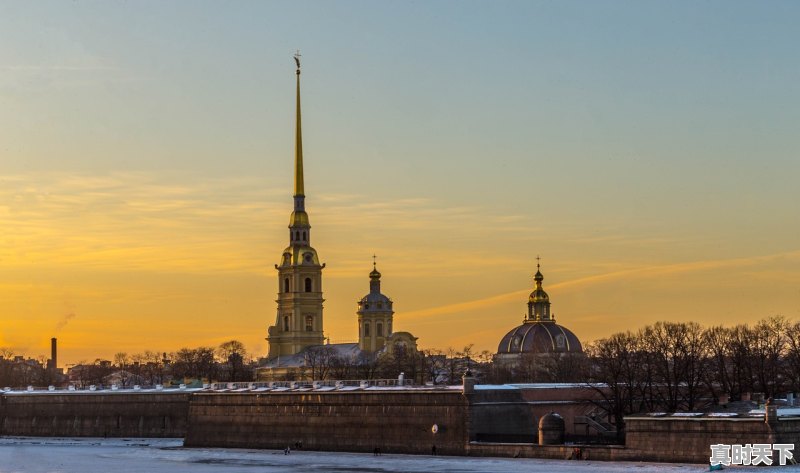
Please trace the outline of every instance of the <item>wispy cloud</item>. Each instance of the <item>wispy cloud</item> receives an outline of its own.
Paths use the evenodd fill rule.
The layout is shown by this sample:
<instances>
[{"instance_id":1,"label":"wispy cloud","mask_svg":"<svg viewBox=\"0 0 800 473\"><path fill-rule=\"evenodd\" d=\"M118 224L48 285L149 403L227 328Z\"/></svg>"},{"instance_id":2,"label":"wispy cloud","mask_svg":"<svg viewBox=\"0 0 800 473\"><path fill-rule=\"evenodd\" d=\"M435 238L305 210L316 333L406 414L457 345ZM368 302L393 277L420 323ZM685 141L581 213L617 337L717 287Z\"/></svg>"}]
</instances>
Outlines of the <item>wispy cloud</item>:
<instances>
[{"instance_id":1,"label":"wispy cloud","mask_svg":"<svg viewBox=\"0 0 800 473\"><path fill-rule=\"evenodd\" d=\"M699 272L727 268L739 268L757 265L782 259L800 260L800 250L767 255L727 259L697 261L663 265L642 266L578 278L548 285L548 289L574 289L608 282L635 279L656 278L674 274ZM461 313L468 311L488 309L514 300L518 300L531 291L531 287L489 297L458 303L405 312L402 317L409 319L417 319Z\"/></svg>"},{"instance_id":2,"label":"wispy cloud","mask_svg":"<svg viewBox=\"0 0 800 473\"><path fill-rule=\"evenodd\" d=\"M268 188L256 178L240 177L183 179L179 185L168 176L157 176L145 173L114 173L107 175L55 174L34 176L0 176L0 224L6 244L0 250L0 260L7 265L52 264L111 267L121 270L184 271L260 271L286 242L282 223L291 209L286 188ZM324 228L326 238L335 240L323 252L324 260L335 261L326 274L335 277L362 276L366 259L373 250L395 258L394 275L413 274L447 264L452 274L477 272L481 265L502 261L507 257L472 252L467 260L463 257L465 241L483 239L491 227L508 220L503 216L494 216L479 207L443 207L425 198L379 200L356 194L342 194L321 198L309 209L316 228ZM365 249L365 255L353 256L352 245Z\"/></svg>"}]
</instances>

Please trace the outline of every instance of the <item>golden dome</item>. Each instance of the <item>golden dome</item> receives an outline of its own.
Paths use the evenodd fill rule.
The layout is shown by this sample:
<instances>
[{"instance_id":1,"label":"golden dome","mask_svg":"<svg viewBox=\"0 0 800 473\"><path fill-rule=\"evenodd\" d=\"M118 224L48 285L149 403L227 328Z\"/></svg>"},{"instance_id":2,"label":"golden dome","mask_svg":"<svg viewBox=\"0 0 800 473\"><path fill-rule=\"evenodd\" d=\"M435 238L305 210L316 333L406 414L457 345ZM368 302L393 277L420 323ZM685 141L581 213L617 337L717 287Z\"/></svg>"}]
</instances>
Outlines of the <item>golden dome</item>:
<instances>
[{"instance_id":1,"label":"golden dome","mask_svg":"<svg viewBox=\"0 0 800 473\"><path fill-rule=\"evenodd\" d=\"M535 275L534 274L535 287L534 291L530 294L529 298L529 302L549 302L549 297L547 293L543 290L542 286L543 276L539 269L539 265L537 263L537 271Z\"/></svg>"},{"instance_id":2,"label":"golden dome","mask_svg":"<svg viewBox=\"0 0 800 473\"><path fill-rule=\"evenodd\" d=\"M310 226L308 214L304 211L300 210L296 210L291 213L290 218L290 222L289 227L297 226Z\"/></svg>"},{"instance_id":3,"label":"golden dome","mask_svg":"<svg viewBox=\"0 0 800 473\"><path fill-rule=\"evenodd\" d=\"M529 298L529 302L549 302L549 297L547 293L539 286L530 294Z\"/></svg>"}]
</instances>

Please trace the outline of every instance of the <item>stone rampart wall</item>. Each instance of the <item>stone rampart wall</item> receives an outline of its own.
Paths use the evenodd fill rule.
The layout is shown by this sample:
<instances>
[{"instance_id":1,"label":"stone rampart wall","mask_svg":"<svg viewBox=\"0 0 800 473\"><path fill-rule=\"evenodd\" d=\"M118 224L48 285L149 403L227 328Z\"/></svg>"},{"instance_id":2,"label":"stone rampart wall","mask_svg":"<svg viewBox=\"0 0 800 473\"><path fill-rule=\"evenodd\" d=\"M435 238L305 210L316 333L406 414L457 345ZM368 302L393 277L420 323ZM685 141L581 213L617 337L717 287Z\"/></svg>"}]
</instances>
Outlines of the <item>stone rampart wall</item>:
<instances>
[{"instance_id":1,"label":"stone rampart wall","mask_svg":"<svg viewBox=\"0 0 800 473\"><path fill-rule=\"evenodd\" d=\"M0 435L29 436L110 437L184 437L186 430L189 401L189 393L66 393L60 394L45 393L41 394L17 394L0 396Z\"/></svg>"},{"instance_id":2,"label":"stone rampart wall","mask_svg":"<svg viewBox=\"0 0 800 473\"><path fill-rule=\"evenodd\" d=\"M686 418L664 417L659 418L629 417L626 421L626 446L631 450L642 452L643 460L704 463L708 463L710 455L710 445L715 444L794 443L800 447L800 418L783 418L772 424L765 423L763 418Z\"/></svg>"},{"instance_id":3,"label":"stone rampart wall","mask_svg":"<svg viewBox=\"0 0 800 473\"><path fill-rule=\"evenodd\" d=\"M535 446L534 430L536 413L531 410L530 400L509 394L464 395L457 390L258 392L88 393L33 393L0 395L0 435L27 436L170 437L185 437L185 446L194 447L285 448L301 441L304 449L338 451L371 452L376 447L387 453L430 453L434 444L439 455L501 456L562 459L571 457L579 447L583 459L618 461L655 461L707 463L711 444L800 443L800 418L782 418L770 424L759 418L730 418L630 417L626 419L626 446ZM525 439L517 443L490 443L477 441L478 434L513 435ZM439 431L431 432L435 423Z\"/></svg>"},{"instance_id":4,"label":"stone rampart wall","mask_svg":"<svg viewBox=\"0 0 800 473\"><path fill-rule=\"evenodd\" d=\"M301 441L304 449L337 451L372 452L376 447L387 453L430 453L432 445L436 445L437 453L447 455L464 455L466 450L468 417L467 401L460 391L360 391L356 392L258 393L198 393L193 396L189 410L189 423L185 442L186 446L201 447L285 448ZM434 424L439 428L437 433L431 432Z\"/></svg>"}]
</instances>

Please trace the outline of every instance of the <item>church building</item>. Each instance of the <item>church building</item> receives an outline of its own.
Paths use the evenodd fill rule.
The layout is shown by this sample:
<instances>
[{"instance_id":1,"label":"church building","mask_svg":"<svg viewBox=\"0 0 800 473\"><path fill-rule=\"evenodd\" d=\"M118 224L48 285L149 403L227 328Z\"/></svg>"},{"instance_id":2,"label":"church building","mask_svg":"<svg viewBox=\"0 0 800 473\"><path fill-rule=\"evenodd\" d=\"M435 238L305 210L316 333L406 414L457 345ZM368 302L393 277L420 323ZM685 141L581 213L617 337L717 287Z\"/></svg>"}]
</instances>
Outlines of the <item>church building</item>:
<instances>
[{"instance_id":1,"label":"church building","mask_svg":"<svg viewBox=\"0 0 800 473\"><path fill-rule=\"evenodd\" d=\"M381 276L373 260L373 269L370 273L370 291L358 303L357 317L358 327L358 342L351 343L327 344L324 332L322 274L325 264L320 262L317 252L311 245L311 227L309 217L305 209L300 91L300 67L299 56L295 56L296 65L296 129L293 209L289 221L289 243L275 267L278 272L278 294L275 324L269 327L267 339L269 350L266 360L256 370L256 379L261 380L271 380L292 378L305 379L312 375L307 370L309 363L321 353L347 363L358 363L368 357L379 357L385 354L391 355L398 346L408 350L417 351L416 338L407 332L393 332L393 300L381 293Z\"/></svg>"},{"instance_id":2,"label":"church building","mask_svg":"<svg viewBox=\"0 0 800 473\"><path fill-rule=\"evenodd\" d=\"M565 327L556 323L555 315L551 311L551 304L549 296L543 288L543 276L537 262L537 271L534 277L534 288L529 297L528 304L528 309L522 324L510 330L500 341L495 359L499 364L507 366L515 366L526 356L534 358L556 354L567 355L583 355L582 344L575 334Z\"/></svg>"}]
</instances>

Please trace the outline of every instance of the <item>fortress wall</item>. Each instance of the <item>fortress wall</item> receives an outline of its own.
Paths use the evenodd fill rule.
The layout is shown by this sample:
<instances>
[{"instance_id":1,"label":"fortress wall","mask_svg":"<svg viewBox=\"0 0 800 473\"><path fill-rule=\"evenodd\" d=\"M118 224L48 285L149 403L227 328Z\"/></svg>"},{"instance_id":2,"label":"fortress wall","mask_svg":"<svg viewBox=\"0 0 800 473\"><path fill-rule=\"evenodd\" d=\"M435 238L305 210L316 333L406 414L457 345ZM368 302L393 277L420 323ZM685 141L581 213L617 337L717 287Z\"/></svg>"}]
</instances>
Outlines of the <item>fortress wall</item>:
<instances>
[{"instance_id":1,"label":"fortress wall","mask_svg":"<svg viewBox=\"0 0 800 473\"><path fill-rule=\"evenodd\" d=\"M470 397L471 410L469 440L475 441L502 442L515 442L532 443L537 442L538 436L537 418L531 406L523 399L522 392L518 390L509 390L505 391L475 391Z\"/></svg>"},{"instance_id":2,"label":"fortress wall","mask_svg":"<svg viewBox=\"0 0 800 473\"><path fill-rule=\"evenodd\" d=\"M467 442L467 401L460 391L397 391L354 392L260 393L197 393L191 399L185 445L192 447L284 448L301 441L304 449L336 451L371 452L377 447L384 453L431 453L431 445L436 445L437 453L448 455L465 455ZM438 433L432 433L433 424L438 425Z\"/></svg>"},{"instance_id":3,"label":"fortress wall","mask_svg":"<svg viewBox=\"0 0 800 473\"><path fill-rule=\"evenodd\" d=\"M720 444L793 443L800 446L800 418L783 418L773 424L766 424L763 418L678 418L665 417L661 418L629 417L626 420L626 447L640 453L644 460L707 463L710 456L710 444Z\"/></svg>"},{"instance_id":4,"label":"fortress wall","mask_svg":"<svg viewBox=\"0 0 800 473\"><path fill-rule=\"evenodd\" d=\"M563 388L558 386L550 388L495 389L479 389L470 395L471 409L470 440L481 442L507 442L534 443L538 442L538 422L541 417L552 412L558 413L565 419L565 433L569 436L589 437L598 435L596 431L588 429L585 424L576 424L576 420L596 409L592 399L596 400L600 397L595 391L582 387Z\"/></svg>"},{"instance_id":5,"label":"fortress wall","mask_svg":"<svg viewBox=\"0 0 800 473\"><path fill-rule=\"evenodd\" d=\"M0 435L25 436L115 437L184 437L186 430L190 393L26 393L0 396Z\"/></svg>"},{"instance_id":6,"label":"fortress wall","mask_svg":"<svg viewBox=\"0 0 800 473\"><path fill-rule=\"evenodd\" d=\"M711 444L800 443L800 418L783 417L769 425L761 418L627 417L626 446L539 446L534 444L535 408L548 405L544 398L531 399L529 394L511 391L463 395L460 390L355 391L245 392L240 393L186 392L19 393L0 395L0 436L185 437L186 447L284 448L301 441L305 449L316 450L370 452L376 447L387 453L410 453L429 454L434 443L440 455L500 456L561 459L570 457L580 447L583 459L621 461L627 460L707 463ZM476 438L476 434L515 435L526 440L513 440L521 443L488 443ZM438 433L431 433L432 424L438 424Z\"/></svg>"}]
</instances>

